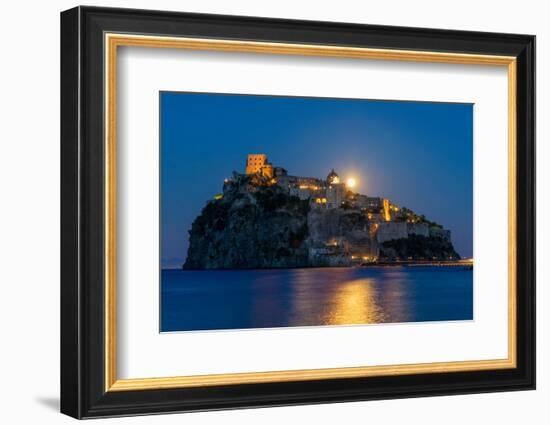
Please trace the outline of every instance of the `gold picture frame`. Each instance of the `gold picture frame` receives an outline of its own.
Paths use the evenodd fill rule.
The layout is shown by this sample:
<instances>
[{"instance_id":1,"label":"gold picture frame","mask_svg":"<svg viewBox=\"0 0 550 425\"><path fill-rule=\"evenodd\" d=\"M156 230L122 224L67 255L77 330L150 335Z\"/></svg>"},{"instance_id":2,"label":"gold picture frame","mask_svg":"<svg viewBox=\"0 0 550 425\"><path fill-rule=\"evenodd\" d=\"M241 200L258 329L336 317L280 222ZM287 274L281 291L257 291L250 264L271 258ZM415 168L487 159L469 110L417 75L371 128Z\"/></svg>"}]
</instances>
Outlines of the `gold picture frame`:
<instances>
[{"instance_id":1,"label":"gold picture frame","mask_svg":"<svg viewBox=\"0 0 550 425\"><path fill-rule=\"evenodd\" d=\"M106 155L105 218L106 222L105 271L105 336L105 391L143 390L206 386L361 377L503 369L516 367L516 263L516 190L515 161L516 143L515 121L516 115L516 58L511 56L499 56L472 54L327 46L224 40L151 36L107 33L105 37L105 70L107 83L105 87L106 111L105 149ZM506 67L508 75L508 176L508 227L509 231L508 252L508 358L503 359L355 367L206 375L144 378L138 379L117 379L116 369L116 211L116 138L117 52L119 47L141 47L217 51L352 58L366 60L386 60L494 66Z\"/></svg>"}]
</instances>

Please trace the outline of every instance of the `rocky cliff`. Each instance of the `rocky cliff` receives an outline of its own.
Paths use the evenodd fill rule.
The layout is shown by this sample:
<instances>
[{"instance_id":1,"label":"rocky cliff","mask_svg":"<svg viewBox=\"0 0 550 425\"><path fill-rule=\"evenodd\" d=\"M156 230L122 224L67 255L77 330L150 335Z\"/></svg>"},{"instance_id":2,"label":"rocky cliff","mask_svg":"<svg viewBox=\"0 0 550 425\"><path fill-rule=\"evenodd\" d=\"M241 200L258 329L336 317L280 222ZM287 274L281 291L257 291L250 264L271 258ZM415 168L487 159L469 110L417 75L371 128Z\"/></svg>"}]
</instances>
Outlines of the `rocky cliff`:
<instances>
[{"instance_id":1,"label":"rocky cliff","mask_svg":"<svg viewBox=\"0 0 550 425\"><path fill-rule=\"evenodd\" d=\"M187 259L183 268L201 269L250 268L304 267L309 265L308 258L308 251L305 241L308 235L307 217L309 210L309 202L286 194L277 186L256 186L250 177L243 177L228 188L221 199L209 201L192 225L190 232L190 242Z\"/></svg>"},{"instance_id":2,"label":"rocky cliff","mask_svg":"<svg viewBox=\"0 0 550 425\"><path fill-rule=\"evenodd\" d=\"M450 240L435 236L410 235L406 238L396 239L383 242L380 247L379 258L385 261L389 261L397 259L412 260L435 260L440 261L455 260L459 260L460 256L455 250Z\"/></svg>"},{"instance_id":3,"label":"rocky cliff","mask_svg":"<svg viewBox=\"0 0 550 425\"><path fill-rule=\"evenodd\" d=\"M381 223L372 221L367 214L357 209L343 208L313 208L308 200L293 196L271 180L257 175L236 175L225 183L223 194L208 202L193 223L190 232L190 243L184 268L195 269L291 268L296 267L347 266L363 261L372 261L378 257L383 260L408 259L459 259L458 254L454 250L448 232L437 228L439 233L432 233L427 224L423 230L427 237L417 234L417 229L406 223L396 224L397 230L392 228L386 229L386 236L403 234L408 237L386 240L377 238L377 232L393 222Z\"/></svg>"}]
</instances>

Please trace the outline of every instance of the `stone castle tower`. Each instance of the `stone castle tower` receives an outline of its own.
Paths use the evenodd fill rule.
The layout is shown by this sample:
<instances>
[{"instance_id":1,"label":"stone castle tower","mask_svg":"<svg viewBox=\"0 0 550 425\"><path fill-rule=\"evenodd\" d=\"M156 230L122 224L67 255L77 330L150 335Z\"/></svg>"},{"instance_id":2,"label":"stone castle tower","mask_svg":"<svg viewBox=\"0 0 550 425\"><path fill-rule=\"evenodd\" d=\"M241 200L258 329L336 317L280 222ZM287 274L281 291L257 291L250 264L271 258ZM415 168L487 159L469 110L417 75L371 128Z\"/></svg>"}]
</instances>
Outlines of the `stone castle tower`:
<instances>
[{"instance_id":1,"label":"stone castle tower","mask_svg":"<svg viewBox=\"0 0 550 425\"><path fill-rule=\"evenodd\" d=\"M265 177L273 178L273 165L269 163L267 155L263 154L248 154L247 159L246 170L246 174L254 174L258 173Z\"/></svg>"},{"instance_id":2,"label":"stone castle tower","mask_svg":"<svg viewBox=\"0 0 550 425\"><path fill-rule=\"evenodd\" d=\"M341 182L338 174L337 174L333 168L327 176L326 183L327 185L326 190L327 208L339 208L344 200L345 198L345 184Z\"/></svg>"}]
</instances>

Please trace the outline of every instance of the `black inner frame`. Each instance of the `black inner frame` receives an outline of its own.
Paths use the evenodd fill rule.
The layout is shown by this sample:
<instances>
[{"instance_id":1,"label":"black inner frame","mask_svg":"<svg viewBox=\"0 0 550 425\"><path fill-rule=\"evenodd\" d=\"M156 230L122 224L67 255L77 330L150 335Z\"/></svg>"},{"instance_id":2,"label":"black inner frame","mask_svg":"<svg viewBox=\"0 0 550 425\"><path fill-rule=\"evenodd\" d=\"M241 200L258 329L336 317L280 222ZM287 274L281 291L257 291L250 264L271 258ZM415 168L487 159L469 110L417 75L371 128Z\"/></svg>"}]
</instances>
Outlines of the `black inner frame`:
<instances>
[{"instance_id":1,"label":"black inner frame","mask_svg":"<svg viewBox=\"0 0 550 425\"><path fill-rule=\"evenodd\" d=\"M107 8L78 7L61 13L61 325L61 412L79 418L299 404L535 389L535 65L535 36L304 21ZM108 32L360 47L516 56L517 63L517 369L320 380L154 390L104 392L104 132L104 32Z\"/></svg>"}]
</instances>

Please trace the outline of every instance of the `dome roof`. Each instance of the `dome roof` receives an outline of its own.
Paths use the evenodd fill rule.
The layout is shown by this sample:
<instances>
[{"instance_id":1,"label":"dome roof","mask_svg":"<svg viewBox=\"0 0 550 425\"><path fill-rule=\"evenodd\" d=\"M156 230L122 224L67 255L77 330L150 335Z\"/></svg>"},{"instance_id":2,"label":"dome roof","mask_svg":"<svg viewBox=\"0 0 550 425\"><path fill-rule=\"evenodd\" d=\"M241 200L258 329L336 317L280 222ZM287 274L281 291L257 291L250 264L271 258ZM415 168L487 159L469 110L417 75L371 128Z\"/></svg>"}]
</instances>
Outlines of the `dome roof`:
<instances>
[{"instance_id":1,"label":"dome roof","mask_svg":"<svg viewBox=\"0 0 550 425\"><path fill-rule=\"evenodd\" d=\"M338 183L339 181L339 177L337 173L336 173L333 168L330 173L327 176L327 182L330 183Z\"/></svg>"}]
</instances>

